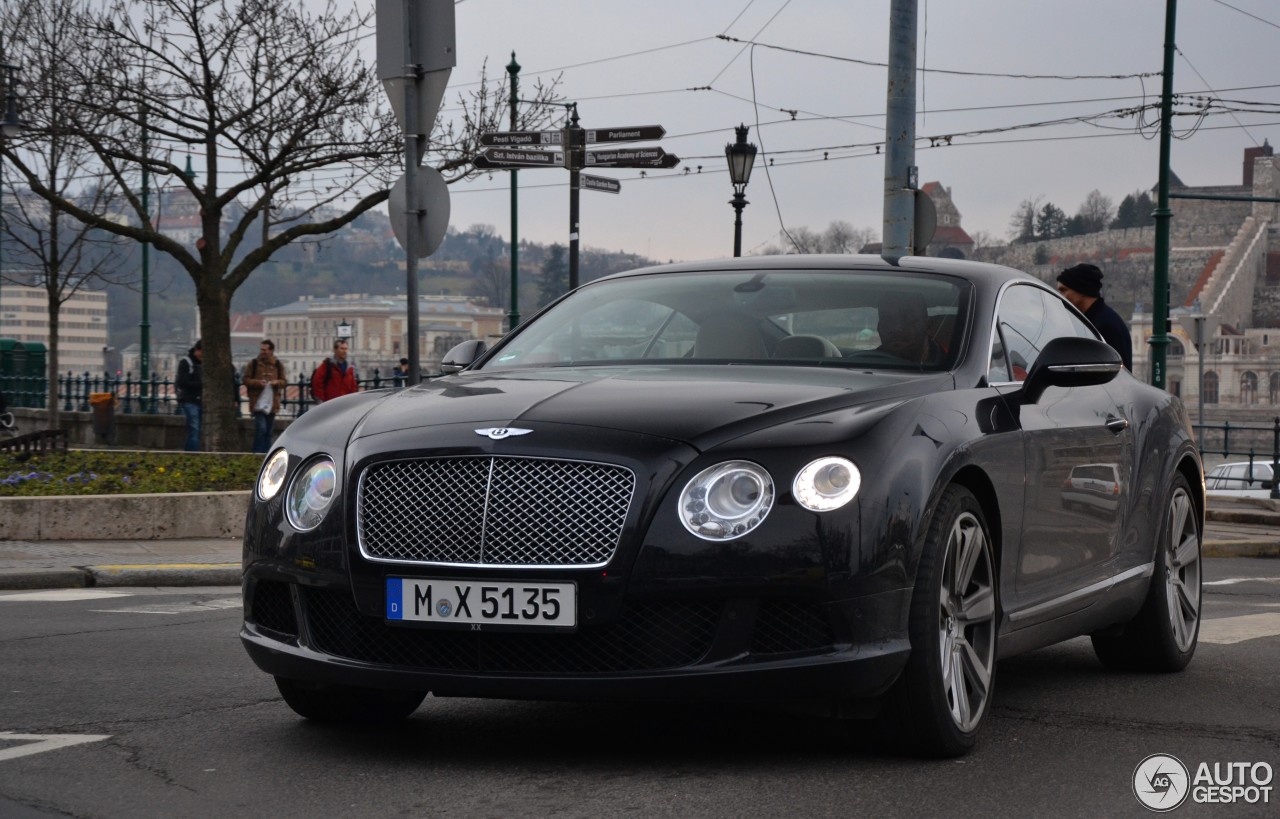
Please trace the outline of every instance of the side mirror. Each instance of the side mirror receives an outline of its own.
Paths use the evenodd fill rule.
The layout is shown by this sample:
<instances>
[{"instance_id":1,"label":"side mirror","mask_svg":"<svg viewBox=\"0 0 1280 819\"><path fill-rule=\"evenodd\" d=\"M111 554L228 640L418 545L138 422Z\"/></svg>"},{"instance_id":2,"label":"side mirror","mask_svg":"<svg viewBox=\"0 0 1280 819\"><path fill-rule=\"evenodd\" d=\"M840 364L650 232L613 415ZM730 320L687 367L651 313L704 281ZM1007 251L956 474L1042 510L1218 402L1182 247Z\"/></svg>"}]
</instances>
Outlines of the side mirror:
<instances>
[{"instance_id":1,"label":"side mirror","mask_svg":"<svg viewBox=\"0 0 1280 819\"><path fill-rule=\"evenodd\" d=\"M1052 340L1044 347L1029 371L1023 386L1023 400L1027 403L1035 403L1049 386L1076 387L1104 384L1111 381L1123 368L1123 363L1118 353L1104 342L1093 339L1070 337L1061 337Z\"/></svg>"},{"instance_id":2,"label":"side mirror","mask_svg":"<svg viewBox=\"0 0 1280 819\"><path fill-rule=\"evenodd\" d=\"M483 340L473 339L458 344L444 355L441 362L441 371L445 374L451 374L459 372L472 364L487 350L487 346Z\"/></svg>"}]
</instances>

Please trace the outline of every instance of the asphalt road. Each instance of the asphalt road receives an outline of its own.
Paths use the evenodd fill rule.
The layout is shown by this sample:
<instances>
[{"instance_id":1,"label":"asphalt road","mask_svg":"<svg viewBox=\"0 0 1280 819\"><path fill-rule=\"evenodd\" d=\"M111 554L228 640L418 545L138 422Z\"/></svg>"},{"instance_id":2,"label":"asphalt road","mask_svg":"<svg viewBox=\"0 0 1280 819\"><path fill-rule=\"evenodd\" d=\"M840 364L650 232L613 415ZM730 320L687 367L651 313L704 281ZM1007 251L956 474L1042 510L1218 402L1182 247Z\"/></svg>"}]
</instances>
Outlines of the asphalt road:
<instances>
[{"instance_id":1,"label":"asphalt road","mask_svg":"<svg viewBox=\"0 0 1280 819\"><path fill-rule=\"evenodd\" d=\"M931 762L894 756L855 729L852 742L839 724L764 708L617 706L430 698L409 721L391 730L335 730L300 721L280 700L270 679L255 669L238 643L239 602L232 588L93 589L0 594L0 817L191 817L606 816L678 817L803 816L950 817L1148 816L1131 791L1135 767L1153 753L1173 754L1193 769L1201 762L1263 762L1280 769L1280 561L1206 559L1205 625L1197 656L1188 671L1175 675L1122 675L1102 670L1086 640L1077 640L1000 663L993 711L977 752L959 761ZM1277 781L1268 804L1183 804L1173 816L1277 816Z\"/></svg>"}]
</instances>

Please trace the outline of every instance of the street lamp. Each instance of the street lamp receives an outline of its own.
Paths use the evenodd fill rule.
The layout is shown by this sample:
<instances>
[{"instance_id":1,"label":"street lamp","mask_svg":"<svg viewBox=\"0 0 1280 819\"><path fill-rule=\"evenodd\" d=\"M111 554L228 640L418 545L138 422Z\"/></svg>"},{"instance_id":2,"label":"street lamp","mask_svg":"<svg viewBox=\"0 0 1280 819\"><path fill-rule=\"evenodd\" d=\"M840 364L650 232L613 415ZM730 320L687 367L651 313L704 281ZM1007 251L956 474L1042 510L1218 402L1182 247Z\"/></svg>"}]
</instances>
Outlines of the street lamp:
<instances>
[{"instance_id":1,"label":"street lamp","mask_svg":"<svg viewBox=\"0 0 1280 819\"><path fill-rule=\"evenodd\" d=\"M349 341L352 334L352 328L345 318L337 325L337 339Z\"/></svg>"},{"instance_id":2,"label":"street lamp","mask_svg":"<svg viewBox=\"0 0 1280 819\"><path fill-rule=\"evenodd\" d=\"M734 257L741 256L742 210L749 203L745 198L745 189L749 181L758 147L745 141L750 127L741 124L735 128L736 142L726 145L725 149L734 195L730 202L735 211Z\"/></svg>"},{"instance_id":3,"label":"street lamp","mask_svg":"<svg viewBox=\"0 0 1280 819\"><path fill-rule=\"evenodd\" d=\"M0 63L0 70L5 71L4 84L4 115L0 125L0 134L5 140L19 136L25 126L18 114L18 102L16 88L16 76L19 66L7 63ZM5 225L3 206L3 161L0 157L0 242L1 244ZM0 245L0 289L3 285L3 259L2 244ZM0 308L0 328L3 324L3 312Z\"/></svg>"}]
</instances>

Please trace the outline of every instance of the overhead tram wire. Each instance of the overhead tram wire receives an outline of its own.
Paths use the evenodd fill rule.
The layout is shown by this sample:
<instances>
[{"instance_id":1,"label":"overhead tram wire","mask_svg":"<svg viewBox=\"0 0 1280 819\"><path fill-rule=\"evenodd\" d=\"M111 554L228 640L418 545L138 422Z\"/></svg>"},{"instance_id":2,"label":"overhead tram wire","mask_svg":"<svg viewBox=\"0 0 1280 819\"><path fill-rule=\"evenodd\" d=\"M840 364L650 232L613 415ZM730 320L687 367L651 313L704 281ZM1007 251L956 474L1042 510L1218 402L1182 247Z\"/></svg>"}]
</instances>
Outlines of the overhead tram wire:
<instances>
[{"instance_id":1,"label":"overhead tram wire","mask_svg":"<svg viewBox=\"0 0 1280 819\"><path fill-rule=\"evenodd\" d=\"M744 48L737 52L713 78L706 85L710 88L725 73L747 48L745 45ZM774 21L790 4L792 0L786 0L780 8L752 36L752 40L757 37L774 22ZM722 39L734 39L722 34L715 37Z\"/></svg>"},{"instance_id":2,"label":"overhead tram wire","mask_svg":"<svg viewBox=\"0 0 1280 819\"><path fill-rule=\"evenodd\" d=\"M1152 72L1110 75L1047 75L968 71L951 69L919 68L919 72L965 76L1020 79L1085 80L1105 80L1136 79L1160 76L1160 72ZM804 50L750 40L744 40L724 35L716 35L717 39L812 57L851 63L872 67L887 68L889 64L885 63Z\"/></svg>"},{"instance_id":3,"label":"overhead tram wire","mask_svg":"<svg viewBox=\"0 0 1280 819\"><path fill-rule=\"evenodd\" d=\"M1280 24L1276 23L1244 10L1222 0L1212 0L1213 2L1272 27L1280 29Z\"/></svg>"}]
</instances>

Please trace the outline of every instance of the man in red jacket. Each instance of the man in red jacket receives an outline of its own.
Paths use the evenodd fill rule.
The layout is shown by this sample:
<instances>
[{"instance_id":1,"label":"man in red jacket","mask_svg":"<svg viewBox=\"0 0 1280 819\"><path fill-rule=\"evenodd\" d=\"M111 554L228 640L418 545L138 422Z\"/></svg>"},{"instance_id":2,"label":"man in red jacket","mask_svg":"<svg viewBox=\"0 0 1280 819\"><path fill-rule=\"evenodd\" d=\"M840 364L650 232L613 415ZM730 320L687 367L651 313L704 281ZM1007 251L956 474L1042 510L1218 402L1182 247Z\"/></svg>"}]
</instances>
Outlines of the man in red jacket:
<instances>
[{"instance_id":1,"label":"man in red jacket","mask_svg":"<svg viewBox=\"0 0 1280 819\"><path fill-rule=\"evenodd\" d=\"M348 362L347 358L349 345L347 339L339 339L334 342L332 356L321 362L313 373L311 381L312 395L318 403L356 392L358 388L357 376L354 365Z\"/></svg>"}]
</instances>

